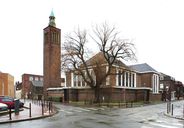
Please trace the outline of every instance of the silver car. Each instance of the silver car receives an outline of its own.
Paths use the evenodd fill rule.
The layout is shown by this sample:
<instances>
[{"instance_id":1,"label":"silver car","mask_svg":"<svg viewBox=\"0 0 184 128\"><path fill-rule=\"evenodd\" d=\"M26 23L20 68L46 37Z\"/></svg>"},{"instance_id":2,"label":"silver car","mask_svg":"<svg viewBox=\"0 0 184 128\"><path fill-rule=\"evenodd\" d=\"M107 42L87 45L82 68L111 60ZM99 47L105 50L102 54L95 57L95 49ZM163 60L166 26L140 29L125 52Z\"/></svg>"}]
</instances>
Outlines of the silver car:
<instances>
[{"instance_id":1,"label":"silver car","mask_svg":"<svg viewBox=\"0 0 184 128\"><path fill-rule=\"evenodd\" d=\"M8 110L8 106L6 104L2 103L0 103L0 111L4 111Z\"/></svg>"}]
</instances>

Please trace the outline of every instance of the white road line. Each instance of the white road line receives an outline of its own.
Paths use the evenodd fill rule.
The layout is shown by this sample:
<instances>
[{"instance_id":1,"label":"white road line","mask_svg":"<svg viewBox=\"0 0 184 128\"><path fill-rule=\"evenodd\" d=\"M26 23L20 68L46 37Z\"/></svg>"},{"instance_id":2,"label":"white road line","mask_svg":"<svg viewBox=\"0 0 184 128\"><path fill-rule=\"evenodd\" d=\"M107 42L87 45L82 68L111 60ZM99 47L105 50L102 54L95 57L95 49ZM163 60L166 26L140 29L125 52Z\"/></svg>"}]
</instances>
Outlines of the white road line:
<instances>
[{"instance_id":1,"label":"white road line","mask_svg":"<svg viewBox=\"0 0 184 128\"><path fill-rule=\"evenodd\" d=\"M72 111L78 112L82 112L82 111L74 109Z\"/></svg>"},{"instance_id":2,"label":"white road line","mask_svg":"<svg viewBox=\"0 0 184 128\"><path fill-rule=\"evenodd\" d=\"M83 111L90 111L90 110L82 108L76 108Z\"/></svg>"},{"instance_id":3,"label":"white road line","mask_svg":"<svg viewBox=\"0 0 184 128\"><path fill-rule=\"evenodd\" d=\"M95 110L95 111L99 109L93 108L88 108L88 110Z\"/></svg>"},{"instance_id":4,"label":"white road line","mask_svg":"<svg viewBox=\"0 0 184 128\"><path fill-rule=\"evenodd\" d=\"M148 123L155 126L159 126L165 128L179 128L176 126L172 126L168 124L168 125L158 123L150 122Z\"/></svg>"},{"instance_id":5,"label":"white road line","mask_svg":"<svg viewBox=\"0 0 184 128\"><path fill-rule=\"evenodd\" d=\"M106 110L103 108L99 108L99 110Z\"/></svg>"},{"instance_id":6,"label":"white road line","mask_svg":"<svg viewBox=\"0 0 184 128\"><path fill-rule=\"evenodd\" d=\"M65 110L58 110L69 114L71 114L73 113Z\"/></svg>"}]
</instances>

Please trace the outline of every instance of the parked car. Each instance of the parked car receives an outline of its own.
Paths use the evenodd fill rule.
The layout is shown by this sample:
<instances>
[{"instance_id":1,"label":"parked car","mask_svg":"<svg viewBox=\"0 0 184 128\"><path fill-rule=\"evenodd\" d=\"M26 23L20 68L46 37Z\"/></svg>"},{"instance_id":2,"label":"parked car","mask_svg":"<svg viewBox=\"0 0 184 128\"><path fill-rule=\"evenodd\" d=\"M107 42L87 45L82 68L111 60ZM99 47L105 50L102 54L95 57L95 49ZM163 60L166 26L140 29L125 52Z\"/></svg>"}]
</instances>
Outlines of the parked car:
<instances>
[{"instance_id":1,"label":"parked car","mask_svg":"<svg viewBox=\"0 0 184 128\"><path fill-rule=\"evenodd\" d=\"M2 103L0 103L0 111L4 111L8 110L8 106L6 104Z\"/></svg>"},{"instance_id":2,"label":"parked car","mask_svg":"<svg viewBox=\"0 0 184 128\"><path fill-rule=\"evenodd\" d=\"M13 98L8 96L0 96L0 103L3 103L7 105L8 107L9 108L14 109L15 107L15 100L17 100ZM20 101L19 102L19 106L20 108L24 106L24 103Z\"/></svg>"}]
</instances>

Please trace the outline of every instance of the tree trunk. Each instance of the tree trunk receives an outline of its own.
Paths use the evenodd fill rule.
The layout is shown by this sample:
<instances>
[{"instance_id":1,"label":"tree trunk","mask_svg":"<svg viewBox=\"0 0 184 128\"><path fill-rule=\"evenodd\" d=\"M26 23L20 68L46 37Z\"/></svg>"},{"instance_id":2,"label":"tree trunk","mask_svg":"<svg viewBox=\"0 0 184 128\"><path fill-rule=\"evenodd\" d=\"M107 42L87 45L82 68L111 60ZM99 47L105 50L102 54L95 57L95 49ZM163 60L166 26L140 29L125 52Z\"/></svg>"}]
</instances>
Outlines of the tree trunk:
<instances>
[{"instance_id":1,"label":"tree trunk","mask_svg":"<svg viewBox=\"0 0 184 128\"><path fill-rule=\"evenodd\" d=\"M94 90L95 98L94 103L100 103L100 86L99 88L98 86L94 88Z\"/></svg>"}]
</instances>

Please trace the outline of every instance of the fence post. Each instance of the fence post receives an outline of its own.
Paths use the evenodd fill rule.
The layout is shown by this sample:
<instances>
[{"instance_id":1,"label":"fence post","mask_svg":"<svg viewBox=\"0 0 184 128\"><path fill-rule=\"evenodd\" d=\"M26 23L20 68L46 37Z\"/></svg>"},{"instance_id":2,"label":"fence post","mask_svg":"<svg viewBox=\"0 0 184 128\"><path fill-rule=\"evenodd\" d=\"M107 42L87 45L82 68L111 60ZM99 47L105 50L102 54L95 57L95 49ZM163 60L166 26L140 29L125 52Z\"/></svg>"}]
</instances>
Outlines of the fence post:
<instances>
[{"instance_id":1,"label":"fence post","mask_svg":"<svg viewBox=\"0 0 184 128\"><path fill-rule=\"evenodd\" d=\"M184 103L183 105L183 119L184 117Z\"/></svg>"},{"instance_id":2,"label":"fence post","mask_svg":"<svg viewBox=\"0 0 184 128\"><path fill-rule=\"evenodd\" d=\"M169 112L169 103L167 101L167 115Z\"/></svg>"},{"instance_id":3,"label":"fence post","mask_svg":"<svg viewBox=\"0 0 184 128\"><path fill-rule=\"evenodd\" d=\"M31 103L29 103L29 117L31 117Z\"/></svg>"},{"instance_id":4,"label":"fence post","mask_svg":"<svg viewBox=\"0 0 184 128\"><path fill-rule=\"evenodd\" d=\"M51 102L48 102L49 113L50 115L51 107Z\"/></svg>"},{"instance_id":5,"label":"fence post","mask_svg":"<svg viewBox=\"0 0 184 128\"><path fill-rule=\"evenodd\" d=\"M42 115L44 115L44 107L43 102L41 103L42 109Z\"/></svg>"},{"instance_id":6,"label":"fence post","mask_svg":"<svg viewBox=\"0 0 184 128\"><path fill-rule=\"evenodd\" d=\"M11 113L11 107L9 110L9 120L12 120Z\"/></svg>"},{"instance_id":7,"label":"fence post","mask_svg":"<svg viewBox=\"0 0 184 128\"><path fill-rule=\"evenodd\" d=\"M173 103L171 109L172 109L171 114L173 117Z\"/></svg>"}]
</instances>

